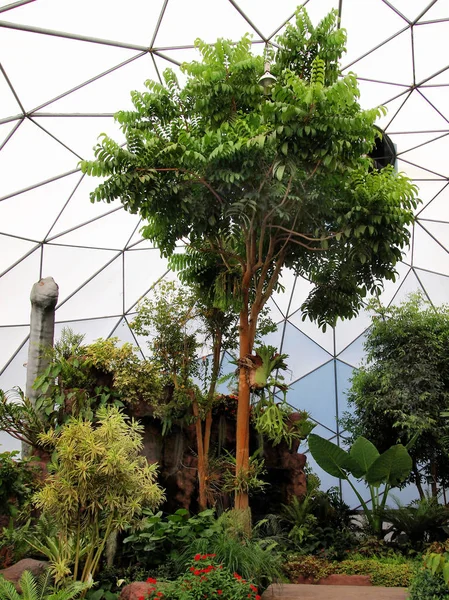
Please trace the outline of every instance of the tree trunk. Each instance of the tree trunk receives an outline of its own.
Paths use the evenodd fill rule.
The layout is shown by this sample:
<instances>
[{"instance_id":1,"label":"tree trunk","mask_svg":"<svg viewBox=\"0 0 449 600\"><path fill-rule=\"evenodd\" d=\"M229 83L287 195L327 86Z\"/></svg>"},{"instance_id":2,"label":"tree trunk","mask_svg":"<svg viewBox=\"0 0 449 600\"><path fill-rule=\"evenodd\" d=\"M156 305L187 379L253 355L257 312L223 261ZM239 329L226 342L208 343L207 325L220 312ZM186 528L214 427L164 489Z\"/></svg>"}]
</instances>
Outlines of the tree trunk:
<instances>
[{"instance_id":1,"label":"tree trunk","mask_svg":"<svg viewBox=\"0 0 449 600\"><path fill-rule=\"evenodd\" d=\"M198 404L196 399L192 398L192 408L195 419L195 423L197 442L198 466L198 474L199 494L198 501L200 510L205 510L207 507L206 480L206 472L205 457L202 430L202 425L200 417Z\"/></svg>"},{"instance_id":2,"label":"tree trunk","mask_svg":"<svg viewBox=\"0 0 449 600\"><path fill-rule=\"evenodd\" d=\"M236 478L239 473L247 473L249 469L249 430L250 408L250 390L247 375L246 368L240 365L239 372L239 388L237 414L236 435ZM249 333L248 313L244 310L240 314L240 359L244 358L251 352L251 345ZM248 493L236 490L235 499L235 509L247 509L249 505Z\"/></svg>"},{"instance_id":3,"label":"tree trunk","mask_svg":"<svg viewBox=\"0 0 449 600\"><path fill-rule=\"evenodd\" d=\"M431 489L432 497L436 498L438 497L437 476L437 465L435 461L432 461L430 465L431 477Z\"/></svg>"},{"instance_id":4,"label":"tree trunk","mask_svg":"<svg viewBox=\"0 0 449 600\"><path fill-rule=\"evenodd\" d=\"M414 474L415 480L415 484L417 488L419 495L420 499L423 500L425 496L424 491L421 484L421 477L415 460L413 460L413 465L412 470Z\"/></svg>"}]
</instances>

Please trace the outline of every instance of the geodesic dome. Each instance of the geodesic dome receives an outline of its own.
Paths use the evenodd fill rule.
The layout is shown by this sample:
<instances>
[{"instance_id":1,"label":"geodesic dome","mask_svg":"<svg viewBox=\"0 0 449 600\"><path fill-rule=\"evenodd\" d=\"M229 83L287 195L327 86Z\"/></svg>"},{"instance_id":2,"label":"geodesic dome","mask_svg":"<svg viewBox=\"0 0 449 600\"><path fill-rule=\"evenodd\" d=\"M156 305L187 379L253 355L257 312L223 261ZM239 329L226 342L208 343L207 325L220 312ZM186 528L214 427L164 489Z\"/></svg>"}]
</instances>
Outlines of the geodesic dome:
<instances>
[{"instance_id":1,"label":"geodesic dome","mask_svg":"<svg viewBox=\"0 0 449 600\"><path fill-rule=\"evenodd\" d=\"M177 70L181 62L194 58L193 41L198 37L210 43L221 37L238 40L245 32L251 32L256 52L262 52L292 17L299 0L130 0L125 4L116 0L66 0L20 0L9 5L0 0L1 71L0 81L0 387L5 390L17 385L24 387L30 312L29 296L32 285L41 277L52 276L60 287L56 335L66 326L86 335L86 342L113 335L137 345L145 355L147 345L128 328L137 304L162 277L173 277L158 250L140 236L139 217L126 213L120 205L90 204L89 193L100 181L81 175L78 160L91 158L98 134L104 131L119 141L123 138L112 116L116 110L131 108L130 90L143 88L145 79L159 79L166 66ZM335 7L349 36L342 72L353 71L359 76L362 108L385 105L389 113L378 122L396 146L398 169L406 172L419 186L421 202L413 231L412 246L398 266L398 281L386 283L382 302L401 302L409 292L419 289L436 305L449 300L449 136L449 68L447 46L449 35L449 0L309 0L304 3L314 24ZM309 291L308 282L286 271L283 276L286 293L274 295L269 305L279 330L268 341L289 355L291 387L288 400L296 407L308 410L318 425L315 432L333 439L339 434L337 419L346 408L345 392L351 373L363 358L363 339L370 318L363 310L357 319L342 322L323 333L309 321L302 322L299 308Z\"/></svg>"}]
</instances>

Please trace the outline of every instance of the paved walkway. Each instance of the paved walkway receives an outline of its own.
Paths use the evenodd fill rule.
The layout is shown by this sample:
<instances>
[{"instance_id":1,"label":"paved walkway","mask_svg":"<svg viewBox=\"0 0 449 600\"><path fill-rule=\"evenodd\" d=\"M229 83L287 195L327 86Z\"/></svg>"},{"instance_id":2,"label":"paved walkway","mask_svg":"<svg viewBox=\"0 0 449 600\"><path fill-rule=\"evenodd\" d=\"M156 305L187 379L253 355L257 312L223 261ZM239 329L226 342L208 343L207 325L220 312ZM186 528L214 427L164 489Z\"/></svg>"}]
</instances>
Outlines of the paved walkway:
<instances>
[{"instance_id":1,"label":"paved walkway","mask_svg":"<svg viewBox=\"0 0 449 600\"><path fill-rule=\"evenodd\" d=\"M284 584L280 585L272 585L266 590L262 596L262 600L406 600L408 596L405 588L390 588L375 586L357 586L329 585Z\"/></svg>"}]
</instances>

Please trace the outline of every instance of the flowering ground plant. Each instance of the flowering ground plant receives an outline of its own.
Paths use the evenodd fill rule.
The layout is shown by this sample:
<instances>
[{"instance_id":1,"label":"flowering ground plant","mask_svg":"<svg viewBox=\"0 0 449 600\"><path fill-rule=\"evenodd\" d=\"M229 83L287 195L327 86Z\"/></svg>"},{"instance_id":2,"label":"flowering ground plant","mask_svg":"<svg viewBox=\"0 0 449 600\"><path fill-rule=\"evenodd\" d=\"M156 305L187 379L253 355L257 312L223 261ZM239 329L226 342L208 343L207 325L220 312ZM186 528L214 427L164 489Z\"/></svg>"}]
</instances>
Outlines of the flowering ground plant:
<instances>
[{"instance_id":1,"label":"flowering ground plant","mask_svg":"<svg viewBox=\"0 0 449 600\"><path fill-rule=\"evenodd\" d=\"M224 566L216 563L214 554L196 554L187 569L186 573L164 588L154 578L146 581L151 584L148 596L144 600L232 600L261 600L257 587L237 573L234 573Z\"/></svg>"}]
</instances>

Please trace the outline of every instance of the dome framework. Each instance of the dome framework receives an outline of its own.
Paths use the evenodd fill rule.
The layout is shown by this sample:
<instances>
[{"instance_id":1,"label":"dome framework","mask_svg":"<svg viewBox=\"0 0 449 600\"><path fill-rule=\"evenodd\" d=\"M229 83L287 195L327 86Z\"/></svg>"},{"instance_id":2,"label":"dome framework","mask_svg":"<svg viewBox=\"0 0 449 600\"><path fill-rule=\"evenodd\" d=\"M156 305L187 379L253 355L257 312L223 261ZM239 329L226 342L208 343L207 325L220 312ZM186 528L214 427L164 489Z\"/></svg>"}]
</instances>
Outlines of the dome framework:
<instances>
[{"instance_id":1,"label":"dome framework","mask_svg":"<svg viewBox=\"0 0 449 600\"><path fill-rule=\"evenodd\" d=\"M56 335L66 326L86 335L86 342L113 335L137 345L145 356L145 341L136 337L129 327L139 300L149 294L159 279L173 276L156 248L141 238L139 217L125 212L119 203L90 205L89 193L99 181L82 176L77 162L90 158L99 132L105 132L118 140L124 139L112 116L117 110L131 108L130 90L143 88L145 79L159 79L167 66L179 72L179 64L196 56L193 44L197 36L210 43L221 37L237 40L246 32L251 32L255 51L261 54L292 17L299 1L239 0L130 0L125 7L117 0L75 1L24 0L8 4L0 2L0 388L24 387L30 312L29 294L34 281L51 275L60 286ZM353 71L358 75L362 108L385 105L389 113L378 122L396 146L397 166L418 184L420 200L411 245L398 269L398 281L386 283L381 299L385 304L401 302L410 291L421 290L435 306L449 301L449 70L447 43L449 36L449 1L443 0L310 0L304 3L314 24L335 7L348 34L347 53L343 59L343 72ZM370 320L365 310L353 321L340 322L324 334L312 323L302 321L299 309L311 286L307 281L286 271L282 277L287 292L275 295L270 302L271 313L279 328L267 341L289 355L290 404L309 411L318 424L315 432L331 439L340 435L337 419L346 409L345 393L352 372L363 360L363 339ZM336 482L323 478L323 488Z\"/></svg>"}]
</instances>

